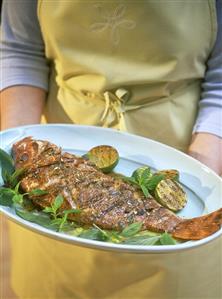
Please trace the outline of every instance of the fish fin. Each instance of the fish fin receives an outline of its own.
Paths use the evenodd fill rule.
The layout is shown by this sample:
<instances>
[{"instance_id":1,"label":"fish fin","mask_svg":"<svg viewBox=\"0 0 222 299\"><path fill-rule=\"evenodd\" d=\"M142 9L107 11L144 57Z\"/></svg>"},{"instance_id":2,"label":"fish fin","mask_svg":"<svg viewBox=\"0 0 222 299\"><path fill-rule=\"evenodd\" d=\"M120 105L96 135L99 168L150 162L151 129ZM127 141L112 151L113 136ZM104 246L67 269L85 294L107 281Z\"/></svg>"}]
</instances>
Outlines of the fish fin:
<instances>
[{"instance_id":1,"label":"fish fin","mask_svg":"<svg viewBox=\"0 0 222 299\"><path fill-rule=\"evenodd\" d=\"M222 225L222 208L218 210L207 215L190 219L184 220L175 227L171 233L173 237L184 240L198 240L202 239L211 235L220 229Z\"/></svg>"}]
</instances>

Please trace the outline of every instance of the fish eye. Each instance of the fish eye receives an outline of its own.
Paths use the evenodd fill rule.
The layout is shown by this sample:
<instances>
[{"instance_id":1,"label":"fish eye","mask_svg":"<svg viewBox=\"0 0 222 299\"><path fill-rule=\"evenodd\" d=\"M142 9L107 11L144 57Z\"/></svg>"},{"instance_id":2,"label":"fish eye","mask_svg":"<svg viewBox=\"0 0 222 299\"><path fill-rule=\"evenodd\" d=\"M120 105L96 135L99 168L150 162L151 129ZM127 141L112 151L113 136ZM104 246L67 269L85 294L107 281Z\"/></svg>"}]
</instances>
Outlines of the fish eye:
<instances>
[{"instance_id":1,"label":"fish eye","mask_svg":"<svg viewBox=\"0 0 222 299\"><path fill-rule=\"evenodd\" d=\"M21 157L20 158L20 162L24 162L28 160L29 156L27 153L23 153Z\"/></svg>"}]
</instances>

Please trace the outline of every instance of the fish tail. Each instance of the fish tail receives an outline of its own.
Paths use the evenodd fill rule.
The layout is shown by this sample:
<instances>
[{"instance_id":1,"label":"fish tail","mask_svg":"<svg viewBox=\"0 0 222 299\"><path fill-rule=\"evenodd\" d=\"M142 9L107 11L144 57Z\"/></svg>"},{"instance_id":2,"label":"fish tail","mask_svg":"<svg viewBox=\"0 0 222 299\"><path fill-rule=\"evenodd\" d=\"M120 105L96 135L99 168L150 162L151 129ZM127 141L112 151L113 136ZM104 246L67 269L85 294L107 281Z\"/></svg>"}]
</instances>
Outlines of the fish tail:
<instances>
[{"instance_id":1,"label":"fish tail","mask_svg":"<svg viewBox=\"0 0 222 299\"><path fill-rule=\"evenodd\" d=\"M190 219L188 219L184 220L174 227L173 231L171 233L173 237L184 240L197 240L202 239L211 235L220 229L222 225L222 208L220 208L220 209L207 215Z\"/></svg>"}]
</instances>

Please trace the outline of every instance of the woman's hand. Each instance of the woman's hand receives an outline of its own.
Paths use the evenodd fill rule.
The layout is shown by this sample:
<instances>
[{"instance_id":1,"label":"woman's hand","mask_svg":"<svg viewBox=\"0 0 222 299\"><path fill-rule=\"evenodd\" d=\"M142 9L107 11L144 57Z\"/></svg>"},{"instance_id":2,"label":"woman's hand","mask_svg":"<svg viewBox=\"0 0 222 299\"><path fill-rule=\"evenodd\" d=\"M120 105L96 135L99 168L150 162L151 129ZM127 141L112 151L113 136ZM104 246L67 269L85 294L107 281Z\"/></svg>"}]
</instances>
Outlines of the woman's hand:
<instances>
[{"instance_id":1,"label":"woman's hand","mask_svg":"<svg viewBox=\"0 0 222 299\"><path fill-rule=\"evenodd\" d=\"M219 137L215 135L207 133L198 133L194 134L190 145L188 149L188 154L201 162L206 165L217 173L217 174L222 175L222 138Z\"/></svg>"}]
</instances>

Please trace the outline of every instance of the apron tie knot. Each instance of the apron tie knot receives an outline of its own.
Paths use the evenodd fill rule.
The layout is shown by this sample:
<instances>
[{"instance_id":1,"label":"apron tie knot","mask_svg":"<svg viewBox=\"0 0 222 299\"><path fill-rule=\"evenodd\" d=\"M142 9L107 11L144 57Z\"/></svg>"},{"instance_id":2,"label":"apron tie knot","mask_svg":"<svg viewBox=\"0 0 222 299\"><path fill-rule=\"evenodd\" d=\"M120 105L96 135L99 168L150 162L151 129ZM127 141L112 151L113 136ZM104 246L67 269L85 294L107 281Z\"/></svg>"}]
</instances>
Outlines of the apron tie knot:
<instances>
[{"instance_id":1,"label":"apron tie knot","mask_svg":"<svg viewBox=\"0 0 222 299\"><path fill-rule=\"evenodd\" d=\"M113 93L109 91L104 92L105 108L102 116L101 119L103 122L107 122L110 124L109 125L120 122L121 116L125 111L124 103L128 100L129 96L129 92L123 88L119 88Z\"/></svg>"}]
</instances>

